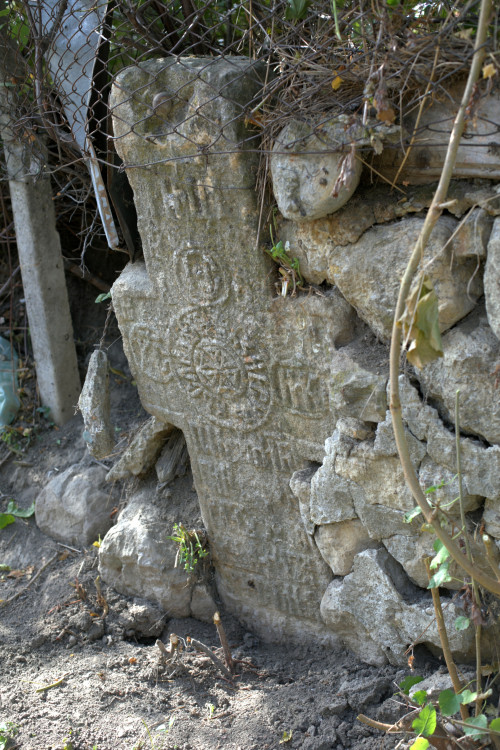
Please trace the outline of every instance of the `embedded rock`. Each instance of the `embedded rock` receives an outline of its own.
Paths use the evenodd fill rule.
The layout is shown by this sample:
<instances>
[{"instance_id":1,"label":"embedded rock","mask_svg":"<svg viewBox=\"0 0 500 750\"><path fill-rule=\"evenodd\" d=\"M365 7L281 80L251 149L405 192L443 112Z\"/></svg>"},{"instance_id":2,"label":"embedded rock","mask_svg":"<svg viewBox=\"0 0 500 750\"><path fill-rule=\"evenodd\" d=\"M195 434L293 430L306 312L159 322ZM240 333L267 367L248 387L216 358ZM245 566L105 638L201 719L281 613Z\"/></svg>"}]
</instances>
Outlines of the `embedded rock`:
<instances>
[{"instance_id":1,"label":"embedded rock","mask_svg":"<svg viewBox=\"0 0 500 750\"><path fill-rule=\"evenodd\" d=\"M103 580L120 593L130 596L138 596L156 603L171 617L189 617L192 591L194 583L180 566L175 568L177 548L168 538L177 519L173 512L154 503L150 489L147 485L132 498L121 514L116 524L106 535L99 549L99 572Z\"/></svg>"},{"instance_id":2,"label":"embedded rock","mask_svg":"<svg viewBox=\"0 0 500 750\"><path fill-rule=\"evenodd\" d=\"M110 417L109 372L107 354L102 350L97 350L92 353L88 366L86 378L79 398L78 405L84 420L85 429L83 436L90 454L98 459L104 458L112 452L115 443L114 438L114 432Z\"/></svg>"},{"instance_id":3,"label":"embedded rock","mask_svg":"<svg viewBox=\"0 0 500 750\"><path fill-rule=\"evenodd\" d=\"M417 217L407 217L388 225L376 225L369 229L355 242L346 246L333 244L329 236L322 237L314 223L301 229L301 243L295 241L291 231L287 235L290 239L290 253L299 259L301 270L307 279L312 281L325 280L337 286L345 298L382 341L389 341L399 286L408 260L408 251L415 245L425 219ZM461 249L464 244L452 237L459 224L453 217L441 216L425 249L424 258L426 270L435 288L439 301L439 319L441 331L445 331L467 315L474 307L483 290L481 276L477 271L477 259L462 254L454 258L455 240ZM307 271L312 265L315 269L314 279Z\"/></svg>"},{"instance_id":4,"label":"embedded rock","mask_svg":"<svg viewBox=\"0 0 500 750\"><path fill-rule=\"evenodd\" d=\"M113 523L109 515L115 502L105 485L106 469L97 465L90 465L85 460L70 467L49 481L36 499L35 510L36 523L42 532L59 541L74 546L88 546L98 539L99 535L104 536Z\"/></svg>"},{"instance_id":5,"label":"embedded rock","mask_svg":"<svg viewBox=\"0 0 500 750\"><path fill-rule=\"evenodd\" d=\"M460 427L461 431L481 436L490 443L500 444L500 399L495 380L495 369L500 362L500 342L493 333L483 313L478 309L464 321L443 336L443 346L444 356L419 371L418 376L426 396L438 403L449 422L454 423L454 416L456 392L460 389Z\"/></svg>"},{"instance_id":6,"label":"embedded rock","mask_svg":"<svg viewBox=\"0 0 500 750\"><path fill-rule=\"evenodd\" d=\"M130 444L125 450L116 463L108 473L105 481L109 482L127 478L131 476L139 476L147 473L155 464L159 458L166 440L174 429L173 425L165 422L155 417L150 417L142 426L133 438Z\"/></svg>"},{"instance_id":7,"label":"embedded rock","mask_svg":"<svg viewBox=\"0 0 500 750\"><path fill-rule=\"evenodd\" d=\"M489 324L498 339L500 340L500 218L496 218L493 227L488 245L487 254L487 259L484 274L484 283L486 310Z\"/></svg>"},{"instance_id":8,"label":"embedded rock","mask_svg":"<svg viewBox=\"0 0 500 750\"><path fill-rule=\"evenodd\" d=\"M270 163L274 194L280 211L286 218L300 221L317 219L338 210L348 201L358 186L363 166L351 150L351 143L355 137L354 133L348 133L349 119L342 115L315 127L298 120L292 120L278 136L274 145Z\"/></svg>"},{"instance_id":9,"label":"embedded rock","mask_svg":"<svg viewBox=\"0 0 500 750\"><path fill-rule=\"evenodd\" d=\"M330 567L335 576L344 576L351 572L355 555L365 549L374 547L378 544L372 540L363 524L358 518L350 520L318 526L314 536L315 541L323 557Z\"/></svg>"},{"instance_id":10,"label":"embedded rock","mask_svg":"<svg viewBox=\"0 0 500 750\"><path fill-rule=\"evenodd\" d=\"M388 661L393 664L404 664L406 647L417 640L435 648L441 648L429 593L417 591L407 580L402 570L384 549L370 549L360 553L355 557L353 571L342 580L336 579L330 584L322 600L321 611L326 624L339 635L349 648L362 659L373 665L383 665ZM457 656L465 656L473 647L473 630L457 631L453 622L461 611L451 602L447 603L444 615L452 649Z\"/></svg>"},{"instance_id":11,"label":"embedded rock","mask_svg":"<svg viewBox=\"0 0 500 750\"><path fill-rule=\"evenodd\" d=\"M454 257L476 257L477 261L481 260L486 258L487 248L491 233L494 220L483 207L470 212L465 219L459 226L453 240L454 252Z\"/></svg>"}]
</instances>

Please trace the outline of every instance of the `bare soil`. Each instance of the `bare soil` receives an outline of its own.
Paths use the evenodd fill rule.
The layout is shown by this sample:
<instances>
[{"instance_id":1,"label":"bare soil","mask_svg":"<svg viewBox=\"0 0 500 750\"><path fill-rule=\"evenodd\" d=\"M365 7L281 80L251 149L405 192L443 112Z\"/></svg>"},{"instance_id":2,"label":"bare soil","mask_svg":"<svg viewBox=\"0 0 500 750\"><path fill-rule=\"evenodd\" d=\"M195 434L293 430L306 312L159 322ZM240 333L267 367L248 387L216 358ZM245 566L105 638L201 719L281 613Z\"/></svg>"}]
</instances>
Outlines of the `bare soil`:
<instances>
[{"instance_id":1,"label":"bare soil","mask_svg":"<svg viewBox=\"0 0 500 750\"><path fill-rule=\"evenodd\" d=\"M227 680L207 655L189 650L182 652L177 670L159 665L160 652L155 643L158 636L167 644L171 633L199 640L223 658L215 626L190 619L172 620L147 601L123 597L102 583L103 604L96 591L98 548L72 550L42 534L31 517L0 530L0 564L11 568L0 573L0 631L1 657L0 723L11 722L12 747L33 750L137 750L141 748L196 750L269 750L283 747L307 750L405 748L411 743L400 735L386 736L356 720L359 712L388 723L398 720L403 709L393 697L397 684L410 670L391 667L377 668L362 663L345 649L336 651L302 643L266 644L247 631L220 604L220 612L238 669L232 680ZM8 457L0 468L0 512L4 512L10 497L23 507L28 507L51 476L80 460L85 453L80 416L76 416L63 428L46 427L24 455ZM145 416L129 378L113 375L113 415L123 442ZM425 675L440 667L434 656L416 651L418 672Z\"/></svg>"}]
</instances>

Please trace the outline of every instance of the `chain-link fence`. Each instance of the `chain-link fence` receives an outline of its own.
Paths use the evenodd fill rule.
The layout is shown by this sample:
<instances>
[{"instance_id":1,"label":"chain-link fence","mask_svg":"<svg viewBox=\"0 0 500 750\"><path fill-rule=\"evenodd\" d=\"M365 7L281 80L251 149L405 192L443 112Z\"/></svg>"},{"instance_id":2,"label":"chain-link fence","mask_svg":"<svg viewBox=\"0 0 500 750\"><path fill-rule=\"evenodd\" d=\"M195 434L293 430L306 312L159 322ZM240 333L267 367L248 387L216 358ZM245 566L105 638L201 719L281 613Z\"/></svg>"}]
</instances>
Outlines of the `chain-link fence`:
<instances>
[{"instance_id":1,"label":"chain-link fence","mask_svg":"<svg viewBox=\"0 0 500 750\"><path fill-rule=\"evenodd\" d=\"M10 129L36 159L41 169L51 171L56 195L59 224L65 225L83 251L102 233L102 218L96 210L96 201L105 200L114 180L120 181L114 193L123 195L123 167L115 152L109 98L111 85L119 70L159 58L165 61L148 74L142 86L150 87L170 62L197 56L207 61L200 74L222 55L229 62L236 56L262 62L254 68L257 83L253 100L237 109L239 118L247 125L247 146L269 155L277 135L290 120L304 120L317 131L333 116L345 114L345 137L341 145L359 140L361 159L368 164L382 143L377 133L395 124L397 136L383 146L404 151L418 130L418 117L412 133L397 129L423 103L447 100L451 86L466 74L472 57L479 2L399 2L395 0L259 0L201 2L193 0L9 0L0 12L1 31L0 70ZM491 20L486 73L470 103L469 126L475 128L482 99L490 94L498 79L498 8ZM152 100L146 117L153 116L162 102ZM219 154L225 137L222 127L216 144ZM499 123L488 122L493 142ZM168 92L172 99L183 96L181 90ZM199 112L188 109L185 117L194 118ZM140 122L130 125L140 135ZM109 243L111 229L105 226ZM163 133L168 136L168 120Z\"/></svg>"}]
</instances>

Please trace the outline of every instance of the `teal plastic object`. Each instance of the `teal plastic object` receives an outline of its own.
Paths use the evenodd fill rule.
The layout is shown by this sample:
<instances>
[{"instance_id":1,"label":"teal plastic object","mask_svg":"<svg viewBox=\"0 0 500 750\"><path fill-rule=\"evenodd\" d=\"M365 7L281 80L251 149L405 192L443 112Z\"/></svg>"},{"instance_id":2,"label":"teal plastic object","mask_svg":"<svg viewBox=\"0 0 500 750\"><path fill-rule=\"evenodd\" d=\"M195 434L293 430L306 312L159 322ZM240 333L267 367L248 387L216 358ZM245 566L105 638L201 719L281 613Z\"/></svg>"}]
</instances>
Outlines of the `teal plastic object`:
<instances>
[{"instance_id":1,"label":"teal plastic object","mask_svg":"<svg viewBox=\"0 0 500 750\"><path fill-rule=\"evenodd\" d=\"M0 428L13 422L20 407L20 400L17 395L18 387L17 373L18 363L18 357L15 351L13 350L9 341L0 337Z\"/></svg>"}]
</instances>

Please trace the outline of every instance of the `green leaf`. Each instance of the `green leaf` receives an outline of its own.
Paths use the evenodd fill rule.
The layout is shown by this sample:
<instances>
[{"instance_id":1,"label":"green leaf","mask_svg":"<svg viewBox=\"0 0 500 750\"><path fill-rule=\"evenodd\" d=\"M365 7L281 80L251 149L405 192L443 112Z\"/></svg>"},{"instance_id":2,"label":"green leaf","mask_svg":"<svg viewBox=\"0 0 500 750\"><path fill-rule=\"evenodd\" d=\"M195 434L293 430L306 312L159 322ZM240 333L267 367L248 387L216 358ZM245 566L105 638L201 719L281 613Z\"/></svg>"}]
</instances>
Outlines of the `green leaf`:
<instances>
[{"instance_id":1,"label":"green leaf","mask_svg":"<svg viewBox=\"0 0 500 750\"><path fill-rule=\"evenodd\" d=\"M455 629L458 631L466 630L469 626L470 625L470 621L468 617L462 616L458 616L455 620Z\"/></svg>"},{"instance_id":2,"label":"green leaf","mask_svg":"<svg viewBox=\"0 0 500 750\"><path fill-rule=\"evenodd\" d=\"M465 688L458 696L461 703L463 705L469 704L475 701L477 697L477 692L473 692Z\"/></svg>"},{"instance_id":3,"label":"green leaf","mask_svg":"<svg viewBox=\"0 0 500 750\"><path fill-rule=\"evenodd\" d=\"M14 500L10 500L7 507L7 512L17 517L22 518L29 518L34 514L35 510L35 502L34 500L29 508L25 509L18 507Z\"/></svg>"},{"instance_id":4,"label":"green leaf","mask_svg":"<svg viewBox=\"0 0 500 750\"><path fill-rule=\"evenodd\" d=\"M405 513L404 516L404 522L407 523L411 523L414 518L415 518L422 512L419 506L414 507L411 511Z\"/></svg>"},{"instance_id":5,"label":"green leaf","mask_svg":"<svg viewBox=\"0 0 500 750\"><path fill-rule=\"evenodd\" d=\"M441 586L445 583L451 581L452 579L448 572L449 566L449 562L444 562L435 574L431 578L428 585L428 589L435 588Z\"/></svg>"},{"instance_id":6,"label":"green leaf","mask_svg":"<svg viewBox=\"0 0 500 750\"><path fill-rule=\"evenodd\" d=\"M95 300L95 303L100 303L107 300L111 298L111 292L107 292L109 293L102 293L97 296Z\"/></svg>"},{"instance_id":7,"label":"green leaf","mask_svg":"<svg viewBox=\"0 0 500 750\"><path fill-rule=\"evenodd\" d=\"M456 695L454 691L449 689L441 691L438 698L440 710L443 716L451 716L459 711L461 702L460 698Z\"/></svg>"},{"instance_id":8,"label":"green leaf","mask_svg":"<svg viewBox=\"0 0 500 750\"><path fill-rule=\"evenodd\" d=\"M438 299L430 280L426 275L422 281L414 290L408 298L406 310L402 318L405 334L411 342L407 352L407 359L415 366L419 368L443 355L441 338L439 326Z\"/></svg>"},{"instance_id":9,"label":"green leaf","mask_svg":"<svg viewBox=\"0 0 500 750\"><path fill-rule=\"evenodd\" d=\"M15 518L14 516L10 514L0 513L0 529L2 529L11 524L15 522Z\"/></svg>"},{"instance_id":10,"label":"green leaf","mask_svg":"<svg viewBox=\"0 0 500 750\"><path fill-rule=\"evenodd\" d=\"M498 732L500 733L500 718L494 718L489 725L489 730L493 731Z\"/></svg>"},{"instance_id":11,"label":"green leaf","mask_svg":"<svg viewBox=\"0 0 500 750\"><path fill-rule=\"evenodd\" d=\"M423 706L425 703L427 699L427 691L423 690L421 690L414 692L411 698L411 699L419 705Z\"/></svg>"},{"instance_id":12,"label":"green leaf","mask_svg":"<svg viewBox=\"0 0 500 750\"><path fill-rule=\"evenodd\" d=\"M409 675L399 683L399 687L403 694L408 695L410 690L412 686L422 682L424 678L422 676L414 675Z\"/></svg>"},{"instance_id":13,"label":"green leaf","mask_svg":"<svg viewBox=\"0 0 500 750\"><path fill-rule=\"evenodd\" d=\"M0 564L0 573L10 572L12 567L7 564Z\"/></svg>"},{"instance_id":14,"label":"green leaf","mask_svg":"<svg viewBox=\"0 0 500 750\"><path fill-rule=\"evenodd\" d=\"M432 735L436 728L437 722L436 710L430 703L419 712L417 718L412 722L412 727L416 733L425 737Z\"/></svg>"},{"instance_id":15,"label":"green leaf","mask_svg":"<svg viewBox=\"0 0 500 750\"><path fill-rule=\"evenodd\" d=\"M487 729L487 717L483 714L478 715L478 716L467 719L467 725L474 725L472 726L463 726L463 728L465 735L473 737L478 738L486 734L485 730Z\"/></svg>"},{"instance_id":16,"label":"green leaf","mask_svg":"<svg viewBox=\"0 0 500 750\"><path fill-rule=\"evenodd\" d=\"M433 557L430 564L430 568L433 570L437 568L443 563L450 558L450 554L448 550L442 542L438 539L436 539L433 544L433 547L437 554Z\"/></svg>"},{"instance_id":17,"label":"green leaf","mask_svg":"<svg viewBox=\"0 0 500 750\"><path fill-rule=\"evenodd\" d=\"M301 20L305 17L309 4L309 0L288 0L288 6L286 10L286 16L287 20Z\"/></svg>"},{"instance_id":18,"label":"green leaf","mask_svg":"<svg viewBox=\"0 0 500 750\"><path fill-rule=\"evenodd\" d=\"M422 737L418 737L412 744L409 749L410 750L427 750L428 747L429 749L429 744L428 740Z\"/></svg>"}]
</instances>

